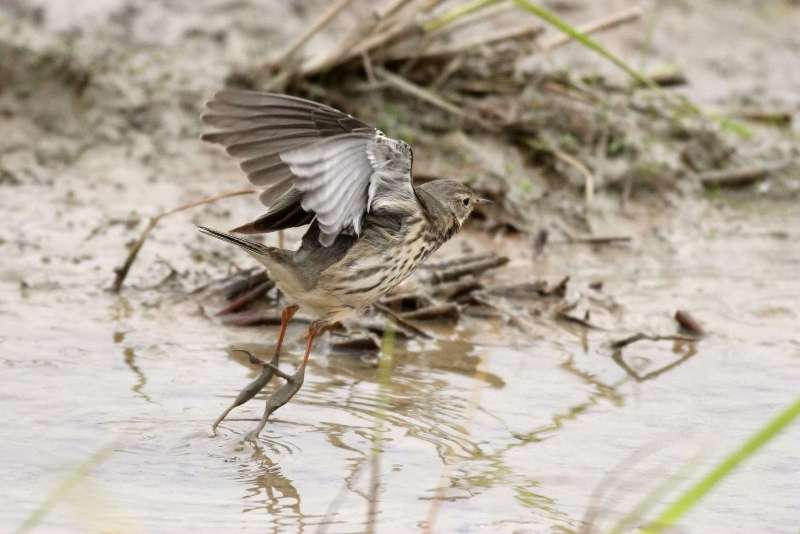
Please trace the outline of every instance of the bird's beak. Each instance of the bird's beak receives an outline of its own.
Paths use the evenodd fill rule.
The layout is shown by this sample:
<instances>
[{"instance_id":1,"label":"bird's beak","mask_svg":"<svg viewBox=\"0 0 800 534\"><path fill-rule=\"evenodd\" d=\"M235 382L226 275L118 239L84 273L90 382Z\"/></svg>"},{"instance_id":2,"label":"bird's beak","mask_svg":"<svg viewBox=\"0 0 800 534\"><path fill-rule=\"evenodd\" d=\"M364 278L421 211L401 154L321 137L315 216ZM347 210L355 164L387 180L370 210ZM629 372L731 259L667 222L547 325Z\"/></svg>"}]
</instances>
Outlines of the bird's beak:
<instances>
[{"instance_id":1,"label":"bird's beak","mask_svg":"<svg viewBox=\"0 0 800 534\"><path fill-rule=\"evenodd\" d=\"M492 204L493 202L493 201L488 199L482 198L478 198L477 200L477 204L481 205L486 204Z\"/></svg>"}]
</instances>

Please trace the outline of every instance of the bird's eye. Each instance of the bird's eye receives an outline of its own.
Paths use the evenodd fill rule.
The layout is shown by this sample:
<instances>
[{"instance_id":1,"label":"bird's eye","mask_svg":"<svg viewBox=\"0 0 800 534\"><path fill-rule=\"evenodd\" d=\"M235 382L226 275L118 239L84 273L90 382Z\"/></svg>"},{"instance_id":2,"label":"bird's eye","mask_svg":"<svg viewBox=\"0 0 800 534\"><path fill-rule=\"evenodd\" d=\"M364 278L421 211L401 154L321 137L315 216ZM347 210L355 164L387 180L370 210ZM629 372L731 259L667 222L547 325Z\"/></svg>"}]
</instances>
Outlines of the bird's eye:
<instances>
[{"instance_id":1,"label":"bird's eye","mask_svg":"<svg viewBox=\"0 0 800 534\"><path fill-rule=\"evenodd\" d=\"M462 202L464 207L469 207L470 203L470 199L469 197L465 197Z\"/></svg>"}]
</instances>

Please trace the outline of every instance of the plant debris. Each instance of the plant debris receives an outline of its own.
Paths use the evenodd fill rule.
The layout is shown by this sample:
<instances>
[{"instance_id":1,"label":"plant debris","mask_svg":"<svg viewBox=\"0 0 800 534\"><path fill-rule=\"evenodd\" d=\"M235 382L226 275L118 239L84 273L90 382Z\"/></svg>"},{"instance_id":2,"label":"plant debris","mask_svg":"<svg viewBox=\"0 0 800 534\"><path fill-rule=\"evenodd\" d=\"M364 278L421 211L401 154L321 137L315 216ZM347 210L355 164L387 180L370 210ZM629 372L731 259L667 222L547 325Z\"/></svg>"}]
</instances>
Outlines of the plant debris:
<instances>
[{"instance_id":1,"label":"plant debris","mask_svg":"<svg viewBox=\"0 0 800 534\"><path fill-rule=\"evenodd\" d=\"M694 336L678 335L653 335L640 332L619 340L613 341L609 344L612 349L618 350L636 342L644 340L651 341L669 341L692 342L698 341L698 338Z\"/></svg>"},{"instance_id":2,"label":"plant debris","mask_svg":"<svg viewBox=\"0 0 800 534\"><path fill-rule=\"evenodd\" d=\"M674 317L682 329L688 333L695 336L701 336L705 335L705 331L701 325L688 311L682 310L675 311Z\"/></svg>"}]
</instances>

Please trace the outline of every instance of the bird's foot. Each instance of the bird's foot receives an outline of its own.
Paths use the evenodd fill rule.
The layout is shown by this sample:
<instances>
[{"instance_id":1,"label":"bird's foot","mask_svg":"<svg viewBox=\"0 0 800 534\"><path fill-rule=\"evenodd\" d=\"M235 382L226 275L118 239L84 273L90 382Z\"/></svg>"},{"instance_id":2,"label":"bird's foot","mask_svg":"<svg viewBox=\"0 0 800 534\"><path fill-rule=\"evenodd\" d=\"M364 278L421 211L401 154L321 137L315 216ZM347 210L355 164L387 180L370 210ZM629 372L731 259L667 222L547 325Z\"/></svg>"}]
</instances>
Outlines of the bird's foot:
<instances>
[{"instance_id":1,"label":"bird's foot","mask_svg":"<svg viewBox=\"0 0 800 534\"><path fill-rule=\"evenodd\" d=\"M262 369L258 377L243 388L231 405L223 411L221 415L216 419L212 426L212 437L217 436L217 429L219 425L228 415L233 409L247 402L260 392L271 380L276 374L284 378L284 373L271 363L264 362L255 357L251 352L243 349L231 349L235 352L242 352L246 354L251 364L256 365L260 365Z\"/></svg>"},{"instance_id":2,"label":"bird's foot","mask_svg":"<svg viewBox=\"0 0 800 534\"><path fill-rule=\"evenodd\" d=\"M256 445L260 433L266 425L271 415L277 410L289 402L299 390L302 386L304 379L305 365L301 365L294 375L290 375L282 371L272 364L264 363L265 368L269 368L276 374L287 382L275 391L267 401L262 418L256 428L246 434L244 441Z\"/></svg>"},{"instance_id":3,"label":"bird's foot","mask_svg":"<svg viewBox=\"0 0 800 534\"><path fill-rule=\"evenodd\" d=\"M255 429L250 431L244 436L243 441L244 443L248 443L252 445L257 448L261 446L259 438L260 431Z\"/></svg>"}]
</instances>

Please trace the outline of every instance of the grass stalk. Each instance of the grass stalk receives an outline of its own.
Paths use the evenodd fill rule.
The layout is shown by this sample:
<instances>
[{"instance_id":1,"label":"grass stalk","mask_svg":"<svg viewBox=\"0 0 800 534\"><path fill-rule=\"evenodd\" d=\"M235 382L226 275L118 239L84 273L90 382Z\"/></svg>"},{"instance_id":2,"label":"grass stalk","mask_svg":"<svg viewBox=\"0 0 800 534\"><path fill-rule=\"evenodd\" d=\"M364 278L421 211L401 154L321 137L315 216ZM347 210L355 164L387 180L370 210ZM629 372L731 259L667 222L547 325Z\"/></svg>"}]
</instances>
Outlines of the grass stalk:
<instances>
[{"instance_id":1,"label":"grass stalk","mask_svg":"<svg viewBox=\"0 0 800 534\"><path fill-rule=\"evenodd\" d=\"M644 498L617 523L608 534L623 534L630 531L630 529L646 515L647 511L652 509L658 502L678 486L681 481L686 480L697 467L699 462L699 457L688 462L676 472L661 482L654 488L646 494Z\"/></svg>"},{"instance_id":2,"label":"grass stalk","mask_svg":"<svg viewBox=\"0 0 800 534\"><path fill-rule=\"evenodd\" d=\"M533 14L545 22L577 41L585 47L593 51L608 60L621 69L638 82L651 88L656 86L653 82L610 51L583 32L565 21L549 10L528 0L514 0L517 6Z\"/></svg>"},{"instance_id":3,"label":"grass stalk","mask_svg":"<svg viewBox=\"0 0 800 534\"><path fill-rule=\"evenodd\" d=\"M371 473L369 487L369 499L366 526L366 533L376 533L380 486L380 459L383 451L384 441L383 436L386 411L390 401L391 376L393 365L393 356L395 345L395 330L389 326L385 331L382 342L381 357L378 370L378 384L379 388L378 401L378 407L376 411L373 441L370 459Z\"/></svg>"},{"instance_id":4,"label":"grass stalk","mask_svg":"<svg viewBox=\"0 0 800 534\"><path fill-rule=\"evenodd\" d=\"M93 454L86 460L80 464L70 473L64 478L60 482L45 498L41 503L15 532L15 534L22 534L30 532L41 523L49 512L83 480L89 476L92 470L108 458L114 450L115 442L105 446Z\"/></svg>"},{"instance_id":5,"label":"grass stalk","mask_svg":"<svg viewBox=\"0 0 800 534\"><path fill-rule=\"evenodd\" d=\"M427 32L431 32L436 31L464 17L480 10L498 3L503 0L471 0L454 7L446 12L442 15L427 22L423 25L423 29Z\"/></svg>"},{"instance_id":6,"label":"grass stalk","mask_svg":"<svg viewBox=\"0 0 800 534\"><path fill-rule=\"evenodd\" d=\"M731 475L734 470L744 461L753 455L785 429L800 415L800 397L789 406L772 419L764 426L718 464L704 477L680 495L648 526L642 531L646 534L657 534L672 527L700 502L705 497L723 480Z\"/></svg>"}]
</instances>

